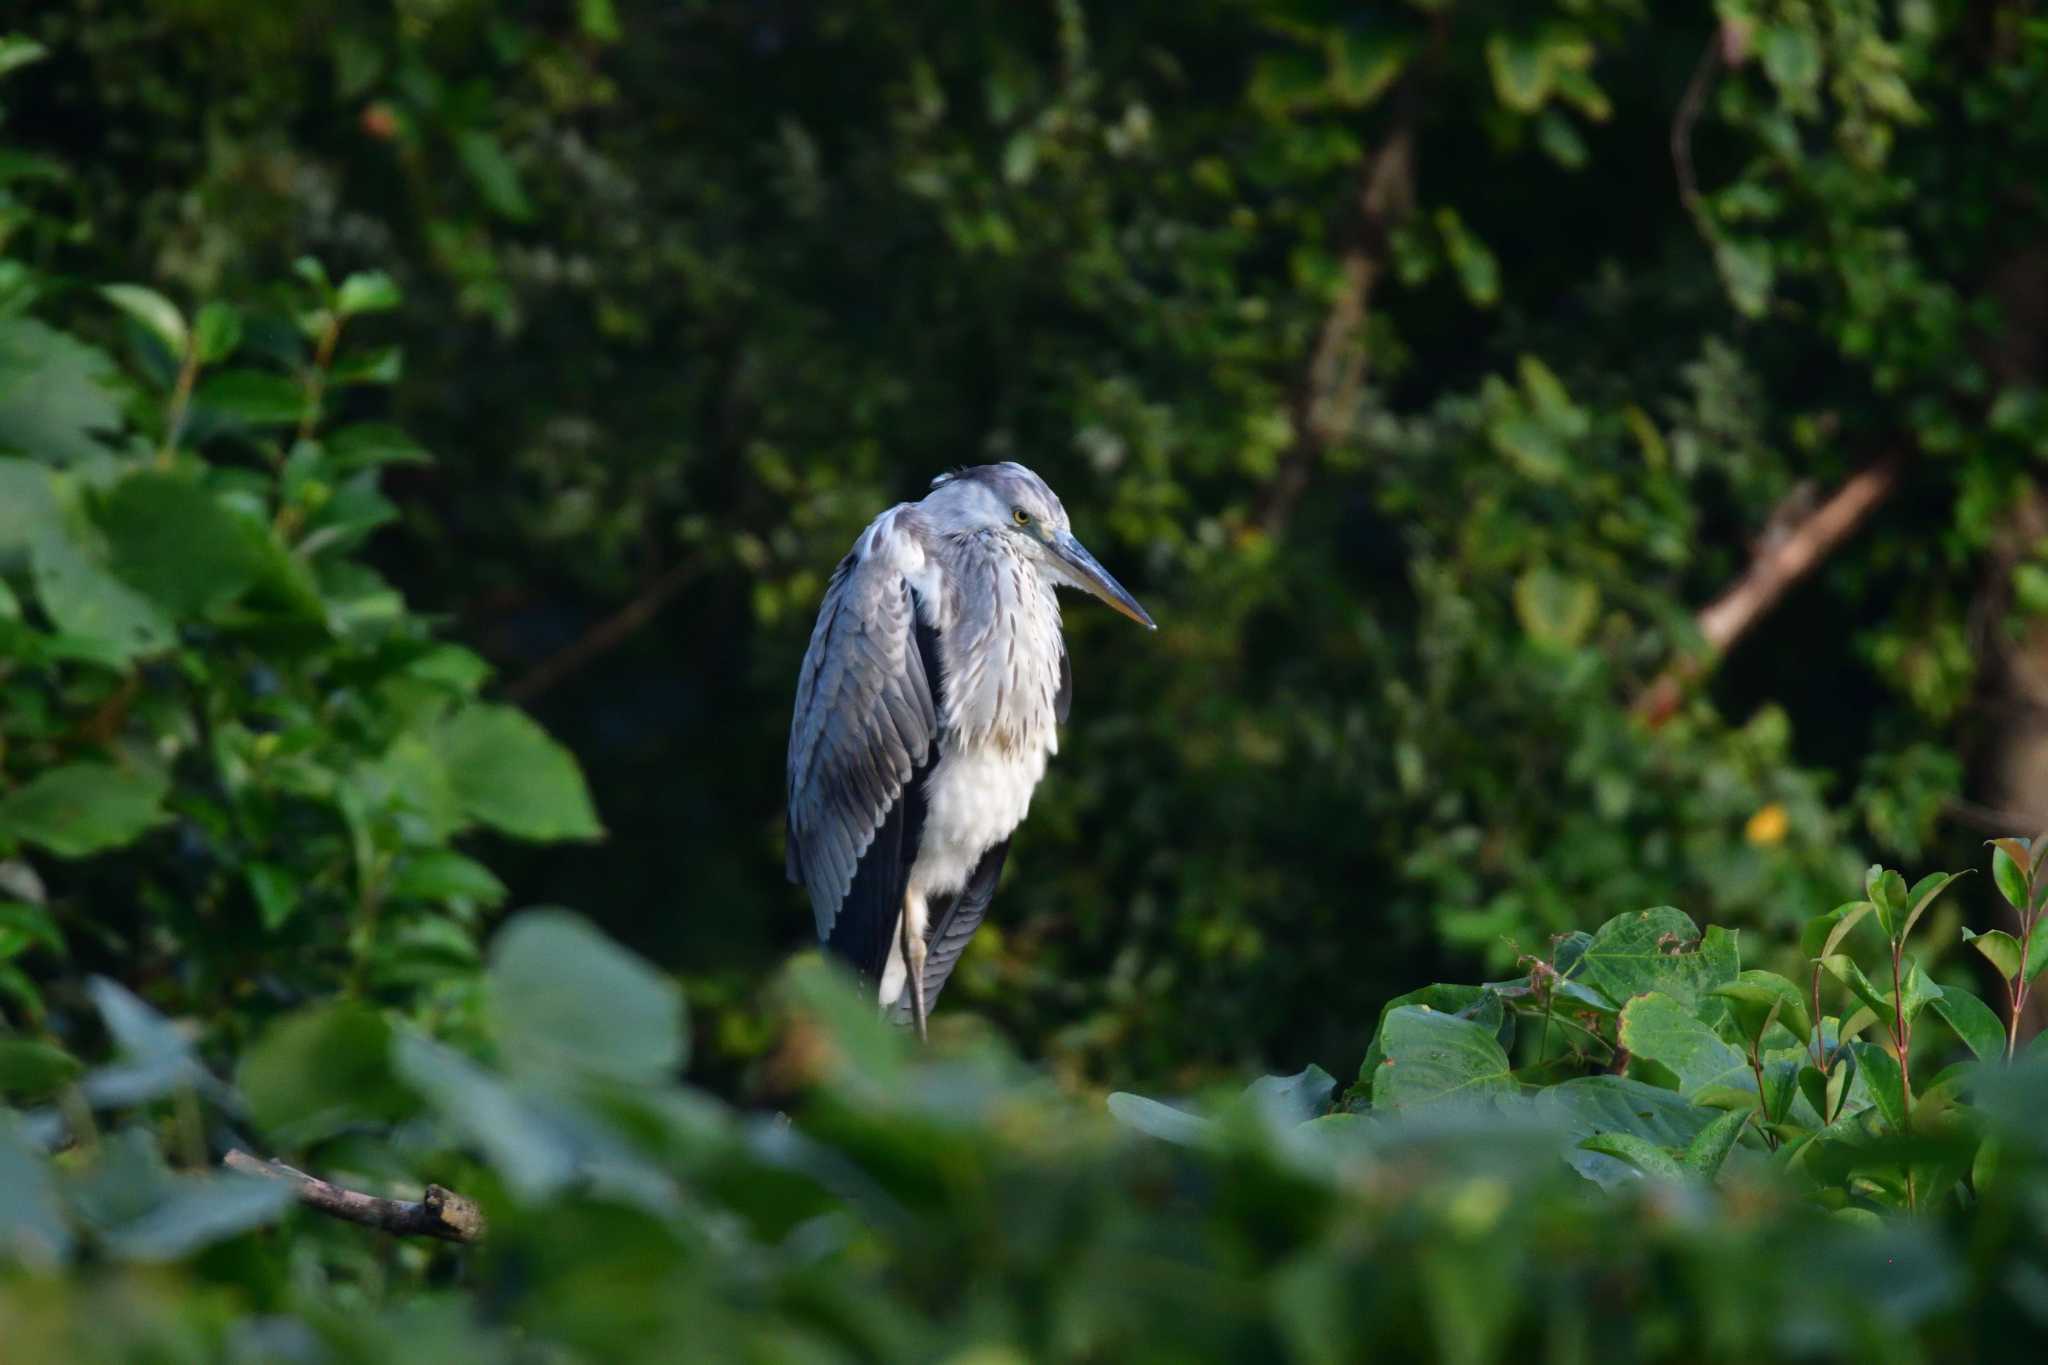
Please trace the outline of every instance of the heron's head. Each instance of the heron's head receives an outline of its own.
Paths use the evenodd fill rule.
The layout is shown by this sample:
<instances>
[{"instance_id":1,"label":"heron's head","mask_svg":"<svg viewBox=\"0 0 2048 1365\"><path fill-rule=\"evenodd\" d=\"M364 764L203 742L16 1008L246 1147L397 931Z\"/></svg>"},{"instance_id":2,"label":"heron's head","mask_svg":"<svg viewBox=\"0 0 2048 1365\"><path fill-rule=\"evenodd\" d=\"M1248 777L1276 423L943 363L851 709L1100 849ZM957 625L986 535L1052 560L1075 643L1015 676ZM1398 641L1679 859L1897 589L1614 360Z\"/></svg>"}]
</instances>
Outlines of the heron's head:
<instances>
[{"instance_id":1,"label":"heron's head","mask_svg":"<svg viewBox=\"0 0 2048 1365\"><path fill-rule=\"evenodd\" d=\"M963 468L938 477L920 506L942 534L1003 536L1057 585L1078 588L1094 595L1125 616L1151 629L1157 628L1145 610L1074 536L1061 501L1038 475L1015 461Z\"/></svg>"}]
</instances>

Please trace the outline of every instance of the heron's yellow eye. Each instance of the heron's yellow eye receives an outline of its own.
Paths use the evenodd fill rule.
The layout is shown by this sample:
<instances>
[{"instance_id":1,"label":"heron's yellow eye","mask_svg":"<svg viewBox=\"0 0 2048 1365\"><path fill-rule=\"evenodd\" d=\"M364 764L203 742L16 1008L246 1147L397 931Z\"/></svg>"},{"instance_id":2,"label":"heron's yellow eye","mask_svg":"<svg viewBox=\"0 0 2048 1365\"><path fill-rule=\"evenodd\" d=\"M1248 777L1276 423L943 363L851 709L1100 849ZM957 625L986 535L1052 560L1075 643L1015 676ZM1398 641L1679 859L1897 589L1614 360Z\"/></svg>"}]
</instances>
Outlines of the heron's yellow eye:
<instances>
[{"instance_id":1,"label":"heron's yellow eye","mask_svg":"<svg viewBox=\"0 0 2048 1365\"><path fill-rule=\"evenodd\" d=\"M1015 524L1020 527L1029 525L1031 521L1030 515L1021 507L1014 507L1013 512L1013 519Z\"/></svg>"}]
</instances>

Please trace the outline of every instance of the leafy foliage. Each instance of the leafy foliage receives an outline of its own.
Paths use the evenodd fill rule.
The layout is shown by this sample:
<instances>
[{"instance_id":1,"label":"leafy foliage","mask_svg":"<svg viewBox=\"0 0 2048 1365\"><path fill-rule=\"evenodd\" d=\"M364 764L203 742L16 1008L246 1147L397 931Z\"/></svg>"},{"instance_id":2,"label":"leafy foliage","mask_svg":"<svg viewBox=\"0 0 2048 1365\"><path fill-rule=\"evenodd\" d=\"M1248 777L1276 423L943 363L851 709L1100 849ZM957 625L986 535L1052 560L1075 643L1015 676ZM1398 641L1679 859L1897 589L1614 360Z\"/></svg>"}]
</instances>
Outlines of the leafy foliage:
<instances>
[{"instance_id":1,"label":"leafy foliage","mask_svg":"<svg viewBox=\"0 0 2048 1365\"><path fill-rule=\"evenodd\" d=\"M36 1359L742 1359L1975 1358L2040 1329L2043 1087L2028 1005L2048 957L2043 840L1996 839L1988 878L1906 880L1883 863L1959 865L2042 793L2044 208L2024 177L2048 155L2048 46L2027 6L1460 0L1392 6L1091 4L331 3L34 6L0 58L0 1308L9 1353ZM775 877L786 693L825 572L870 515L961 460L1018 457L1041 469L1166 628L1142 644L1075 610L1076 720L927 1054L808 960L756 995L807 919ZM479 1248L383 1243L219 1165L237 1145L401 1196L446 1180L490 1211ZM1835 490L1865 480L1877 510L1721 659L1700 611ZM1807 920L1876 860L1860 899Z\"/></svg>"}]
</instances>

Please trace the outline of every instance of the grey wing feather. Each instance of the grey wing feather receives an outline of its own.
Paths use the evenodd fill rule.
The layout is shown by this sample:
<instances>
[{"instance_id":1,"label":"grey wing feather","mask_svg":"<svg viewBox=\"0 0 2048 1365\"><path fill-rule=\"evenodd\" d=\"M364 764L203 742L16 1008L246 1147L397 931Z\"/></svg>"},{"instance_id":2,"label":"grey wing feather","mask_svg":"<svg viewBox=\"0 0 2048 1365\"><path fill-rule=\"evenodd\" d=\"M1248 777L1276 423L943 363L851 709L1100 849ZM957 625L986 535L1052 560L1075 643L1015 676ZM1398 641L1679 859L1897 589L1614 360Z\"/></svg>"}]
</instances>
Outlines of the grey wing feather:
<instances>
[{"instance_id":1,"label":"grey wing feather","mask_svg":"<svg viewBox=\"0 0 2048 1365\"><path fill-rule=\"evenodd\" d=\"M820 937L828 937L865 851L915 771L927 761L938 731L933 684L915 642L916 606L909 576L925 562L919 527L906 506L880 517L831 577L800 674L788 756L788 876L808 888Z\"/></svg>"}]
</instances>

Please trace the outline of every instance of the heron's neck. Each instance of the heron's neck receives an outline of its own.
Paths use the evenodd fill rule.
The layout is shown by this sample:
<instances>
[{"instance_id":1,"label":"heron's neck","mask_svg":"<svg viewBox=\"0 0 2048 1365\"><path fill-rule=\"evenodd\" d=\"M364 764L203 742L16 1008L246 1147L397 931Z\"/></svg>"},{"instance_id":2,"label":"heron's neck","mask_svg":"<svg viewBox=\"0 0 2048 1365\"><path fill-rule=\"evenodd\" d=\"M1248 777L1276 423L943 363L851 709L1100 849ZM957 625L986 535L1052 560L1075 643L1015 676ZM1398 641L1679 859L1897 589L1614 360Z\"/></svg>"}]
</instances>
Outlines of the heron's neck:
<instances>
[{"instance_id":1,"label":"heron's neck","mask_svg":"<svg viewBox=\"0 0 2048 1365\"><path fill-rule=\"evenodd\" d=\"M1000 535L948 540L945 551L946 610L939 624L943 684L941 723L957 742L1017 752L1056 748L1055 696L1059 687L1061 646L1059 607L1051 585L1035 565Z\"/></svg>"}]
</instances>

